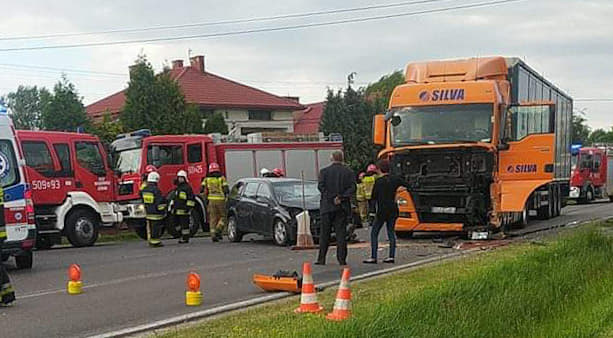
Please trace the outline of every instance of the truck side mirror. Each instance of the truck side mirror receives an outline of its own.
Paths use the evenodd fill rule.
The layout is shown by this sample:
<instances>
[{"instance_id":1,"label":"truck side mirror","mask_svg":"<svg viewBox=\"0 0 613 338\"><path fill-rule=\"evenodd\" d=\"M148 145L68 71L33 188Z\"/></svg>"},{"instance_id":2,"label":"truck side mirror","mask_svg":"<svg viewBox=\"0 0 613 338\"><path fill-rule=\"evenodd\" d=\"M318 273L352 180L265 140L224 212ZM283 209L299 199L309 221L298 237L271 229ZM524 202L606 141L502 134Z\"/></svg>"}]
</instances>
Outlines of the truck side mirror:
<instances>
[{"instance_id":1,"label":"truck side mirror","mask_svg":"<svg viewBox=\"0 0 613 338\"><path fill-rule=\"evenodd\" d=\"M373 143L378 146L385 146L386 130L386 124L385 115L379 114L374 116L373 123Z\"/></svg>"}]
</instances>

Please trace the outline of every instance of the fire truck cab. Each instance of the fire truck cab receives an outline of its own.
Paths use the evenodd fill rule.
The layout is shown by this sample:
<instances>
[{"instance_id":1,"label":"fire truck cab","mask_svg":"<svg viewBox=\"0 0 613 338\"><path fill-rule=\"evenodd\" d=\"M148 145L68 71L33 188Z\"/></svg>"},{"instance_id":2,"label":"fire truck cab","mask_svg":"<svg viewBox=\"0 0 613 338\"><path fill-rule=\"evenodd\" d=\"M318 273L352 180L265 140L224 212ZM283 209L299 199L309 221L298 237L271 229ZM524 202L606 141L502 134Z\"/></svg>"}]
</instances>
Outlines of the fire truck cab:
<instances>
[{"instance_id":1,"label":"fire truck cab","mask_svg":"<svg viewBox=\"0 0 613 338\"><path fill-rule=\"evenodd\" d=\"M115 183L113 173L107 161L107 154L98 138L89 134L58 132L18 130L17 136L23 150L26 164L25 170L31 186L38 230L37 248L48 248L60 242L62 236L66 236L71 244L76 247L91 246L97 241L100 226L112 225L122 221L122 215L114 202Z\"/></svg>"}]
</instances>

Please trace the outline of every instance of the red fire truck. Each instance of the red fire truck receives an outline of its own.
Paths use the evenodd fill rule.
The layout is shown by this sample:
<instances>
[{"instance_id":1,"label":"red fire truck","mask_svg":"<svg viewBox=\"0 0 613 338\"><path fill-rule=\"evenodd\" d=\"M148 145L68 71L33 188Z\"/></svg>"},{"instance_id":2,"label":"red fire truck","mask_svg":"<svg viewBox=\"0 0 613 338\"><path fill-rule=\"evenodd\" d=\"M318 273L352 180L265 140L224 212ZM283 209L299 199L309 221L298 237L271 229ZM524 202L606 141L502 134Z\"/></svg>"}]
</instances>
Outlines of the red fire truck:
<instances>
[{"instance_id":1,"label":"red fire truck","mask_svg":"<svg viewBox=\"0 0 613 338\"><path fill-rule=\"evenodd\" d=\"M241 178L257 176L261 168L283 168L289 177L300 177L303 173L306 179L316 179L319 168L328 165L331 152L342 148L342 141L270 142L261 139L257 142L227 143L216 142L208 135L166 135L150 136L149 130L140 130L134 132L120 135L111 145L114 171L119 178L116 199L123 213L125 221L142 237L146 236L144 225L145 211L139 196L139 188L144 177L146 166L154 164L161 176L160 187L163 194L168 194L173 188L173 181L178 170L185 170L195 193L199 192L202 179L206 176L209 163L218 162L231 185ZM207 233L205 202L197 195L197 206L192 214L191 230L192 236L200 228ZM178 236L179 230L167 224L166 230L174 236Z\"/></svg>"},{"instance_id":2,"label":"red fire truck","mask_svg":"<svg viewBox=\"0 0 613 338\"><path fill-rule=\"evenodd\" d=\"M60 242L61 236L66 236L72 245L78 247L93 245L97 239L100 226L111 225L121 222L123 216L114 202L116 185L113 173L109 166L105 150L97 137L88 134L74 133L18 130L16 135L23 150L26 164L25 169L28 182L31 186L37 227L37 248L48 248Z\"/></svg>"},{"instance_id":3,"label":"red fire truck","mask_svg":"<svg viewBox=\"0 0 613 338\"><path fill-rule=\"evenodd\" d=\"M571 186L569 194L569 199L574 199L581 203L588 203L597 198L608 198L613 200L613 149L608 145L597 145L590 147L581 147L572 152L572 172L570 182Z\"/></svg>"}]
</instances>

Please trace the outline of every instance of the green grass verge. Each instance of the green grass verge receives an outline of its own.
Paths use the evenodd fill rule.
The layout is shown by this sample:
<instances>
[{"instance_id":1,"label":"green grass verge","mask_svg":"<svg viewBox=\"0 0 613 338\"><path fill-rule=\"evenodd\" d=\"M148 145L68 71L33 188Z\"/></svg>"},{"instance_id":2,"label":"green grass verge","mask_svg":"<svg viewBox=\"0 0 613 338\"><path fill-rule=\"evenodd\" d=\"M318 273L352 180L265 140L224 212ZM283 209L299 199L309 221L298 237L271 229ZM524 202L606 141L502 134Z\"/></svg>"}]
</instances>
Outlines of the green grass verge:
<instances>
[{"instance_id":1,"label":"green grass verge","mask_svg":"<svg viewBox=\"0 0 613 338\"><path fill-rule=\"evenodd\" d=\"M550 242L516 245L460 260L364 282L353 284L353 318L341 323L328 322L320 315L295 315L292 310L298 305L298 299L293 299L204 322L192 327L167 331L163 336L170 337L442 337L580 337L613 336L613 237L606 235L593 227L588 230L580 230ZM335 290L328 290L319 294L319 299L329 312L334 302Z\"/></svg>"}]
</instances>

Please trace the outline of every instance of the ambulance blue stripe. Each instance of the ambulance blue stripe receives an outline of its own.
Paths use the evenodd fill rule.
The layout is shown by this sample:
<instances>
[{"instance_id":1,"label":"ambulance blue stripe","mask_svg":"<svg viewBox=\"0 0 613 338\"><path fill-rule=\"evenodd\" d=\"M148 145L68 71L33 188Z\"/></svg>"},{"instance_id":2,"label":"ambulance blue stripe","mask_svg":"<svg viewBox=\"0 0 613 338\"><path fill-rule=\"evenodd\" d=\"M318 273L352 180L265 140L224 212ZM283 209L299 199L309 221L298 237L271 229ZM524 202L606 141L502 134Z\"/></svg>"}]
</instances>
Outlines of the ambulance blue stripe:
<instances>
[{"instance_id":1,"label":"ambulance blue stripe","mask_svg":"<svg viewBox=\"0 0 613 338\"><path fill-rule=\"evenodd\" d=\"M4 188L4 200L5 202L9 202L24 199L24 195L26 187L26 184L19 184L8 188Z\"/></svg>"}]
</instances>

